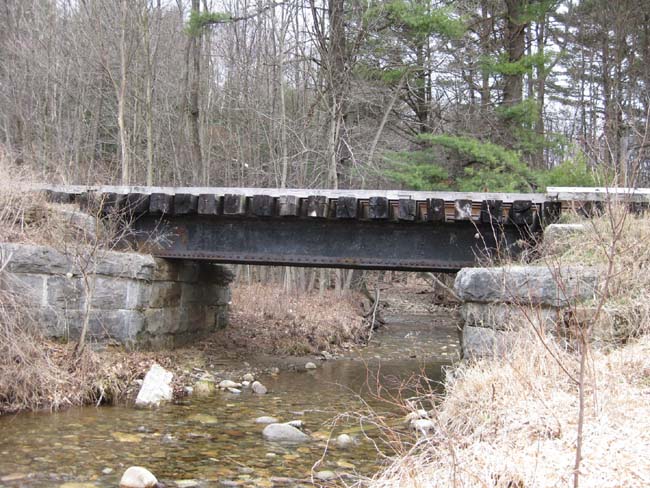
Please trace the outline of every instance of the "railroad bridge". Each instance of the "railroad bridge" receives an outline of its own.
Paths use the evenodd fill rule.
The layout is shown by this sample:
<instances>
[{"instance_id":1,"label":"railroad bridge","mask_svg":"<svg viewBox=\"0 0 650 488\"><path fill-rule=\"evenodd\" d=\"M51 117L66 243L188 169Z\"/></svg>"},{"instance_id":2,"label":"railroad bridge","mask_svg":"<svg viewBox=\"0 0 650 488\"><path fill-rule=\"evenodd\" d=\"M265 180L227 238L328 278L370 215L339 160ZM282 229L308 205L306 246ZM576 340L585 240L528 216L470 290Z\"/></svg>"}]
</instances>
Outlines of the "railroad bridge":
<instances>
[{"instance_id":1,"label":"railroad bridge","mask_svg":"<svg viewBox=\"0 0 650 488\"><path fill-rule=\"evenodd\" d=\"M487 193L345 190L181 187L100 186L43 186L49 199L61 203L78 203L82 209L104 216L116 215L129 224L129 237L153 256L176 259L207 260L220 263L254 264L450 272L480 264L482 260L497 253L518 253L522 242L534 240L543 226L558 219L563 209L573 206L588 214L613 197L626 200L636 212L648 206L650 190L594 188L549 188L546 193Z\"/></svg>"}]
</instances>

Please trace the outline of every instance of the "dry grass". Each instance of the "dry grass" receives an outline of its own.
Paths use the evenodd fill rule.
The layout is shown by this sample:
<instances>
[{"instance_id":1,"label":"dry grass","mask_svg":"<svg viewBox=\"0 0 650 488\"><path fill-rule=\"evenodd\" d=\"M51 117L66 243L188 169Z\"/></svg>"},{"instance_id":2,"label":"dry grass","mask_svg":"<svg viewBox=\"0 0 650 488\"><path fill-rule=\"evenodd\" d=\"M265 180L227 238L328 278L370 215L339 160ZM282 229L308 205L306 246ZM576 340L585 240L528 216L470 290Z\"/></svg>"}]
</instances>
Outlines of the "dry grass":
<instances>
[{"instance_id":1,"label":"dry grass","mask_svg":"<svg viewBox=\"0 0 650 488\"><path fill-rule=\"evenodd\" d=\"M609 212L599 217L586 220L573 216L570 221L585 224L588 232L569 235L550 244L540 245L541 255L537 263L554 267L562 265L576 264L600 266L605 274L611 259L611 273L602 312L592 326L595 338L603 342L624 342L630 338L639 337L650 332L650 254L650 217L638 217L628 213L625 208L613 205Z\"/></svg>"},{"instance_id":2,"label":"dry grass","mask_svg":"<svg viewBox=\"0 0 650 488\"><path fill-rule=\"evenodd\" d=\"M549 487L566 486L572 483L576 439L577 397L575 385L535 338L522 338L509 354L506 361L486 360L460 367L447 385L447 392L442 403L434 408L432 416L437 426L433 435L418 442L409 455L398 459L370 483L374 488L393 487ZM589 487L646 486L650 481L650 464L645 459L645 453L650 452L650 419L648 408L650 393L650 339L644 338L638 342L607 354L596 352L591 359L592 379L588 387L581 485ZM575 374L578 366L576 357L563 351L555 349L564 367Z\"/></svg>"},{"instance_id":3,"label":"dry grass","mask_svg":"<svg viewBox=\"0 0 650 488\"><path fill-rule=\"evenodd\" d=\"M517 488L571 486L573 482L578 430L580 354L576 344L534 334L530 324L525 324L505 356L461 364L446 380L446 394L437 404L425 397L435 428L431 435L418 439L406 455L401 456L366 484L374 488L395 487L500 487ZM650 485L650 466L645 453L650 452L650 303L648 299L650 254L650 219L633 217L617 207L609 214L586 221L587 233L568 236L561 242L543 246L537 264L554 267L577 263L602 267L607 287L599 301L587 307L594 313L584 315L581 331L597 341L587 350L583 436L579 483L586 487L637 487Z\"/></svg>"},{"instance_id":4,"label":"dry grass","mask_svg":"<svg viewBox=\"0 0 650 488\"><path fill-rule=\"evenodd\" d=\"M136 369L126 361L107 361L90 351L76 357L73 351L74 345L65 345L47 340L40 335L35 322L38 318L30 315L30 306L4 286L4 267L11 257L0 255L0 414L22 410L57 409L69 406L110 400L119 396L133 378ZM3 183L0 193L0 242L18 242L50 245L61 249L79 242L79 230L70 225L69 214L63 213L46 202L43 196L29 191L29 185L32 180L29 174L20 172L0 159L0 177Z\"/></svg>"},{"instance_id":5,"label":"dry grass","mask_svg":"<svg viewBox=\"0 0 650 488\"><path fill-rule=\"evenodd\" d=\"M103 356L88 350L80 355L75 355L74 344L64 344L48 340L41 335L37 322L40 318L32 316L30 306L19 296L1 286L4 275L0 267L0 414L26 410L57 409L90 403L103 403L117 400L136 377L142 376L143 365L138 364L138 358L128 359L117 354Z\"/></svg>"},{"instance_id":6,"label":"dry grass","mask_svg":"<svg viewBox=\"0 0 650 488\"><path fill-rule=\"evenodd\" d=\"M287 355L299 355L331 350L344 345L356 343L365 340L368 327L362 315L360 306L361 298L352 292L340 296L329 290L322 295L315 293L296 294L283 292L277 285L251 284L253 285L237 284L232 291L232 306L229 326L222 332L228 341L241 348L260 352Z\"/></svg>"},{"instance_id":7,"label":"dry grass","mask_svg":"<svg viewBox=\"0 0 650 488\"><path fill-rule=\"evenodd\" d=\"M103 238L105 229L99 221L90 219L79 212L77 205L48 204L43 193L32 191L30 186L34 180L32 175L25 171L20 171L10 166L0 158L0 180L4 182L0 190L0 242L16 242L51 246L64 251L72 245L76 246L89 245L98 236Z\"/></svg>"}]
</instances>

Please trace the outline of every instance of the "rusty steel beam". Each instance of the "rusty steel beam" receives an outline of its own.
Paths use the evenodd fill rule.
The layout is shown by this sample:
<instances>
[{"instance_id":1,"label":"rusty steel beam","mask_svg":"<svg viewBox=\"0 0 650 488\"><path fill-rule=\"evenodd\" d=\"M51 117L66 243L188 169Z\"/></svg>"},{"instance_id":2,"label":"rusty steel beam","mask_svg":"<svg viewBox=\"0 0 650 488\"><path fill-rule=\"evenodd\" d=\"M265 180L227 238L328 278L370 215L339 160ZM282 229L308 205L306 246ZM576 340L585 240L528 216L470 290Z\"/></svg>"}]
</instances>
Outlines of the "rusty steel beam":
<instances>
[{"instance_id":1,"label":"rusty steel beam","mask_svg":"<svg viewBox=\"0 0 650 488\"><path fill-rule=\"evenodd\" d=\"M428 225L380 220L326 219L270 219L243 217L209 217L198 215L185 215L181 217L159 217L145 216L132 222L134 233L142 249L158 257L205 260L223 263L254 264L396 270L453 272L463 267L474 266L492 254L499 246L502 251L517 252L516 242L522 237L522 230L514 226L505 227L468 221L451 223L432 223Z\"/></svg>"}]
</instances>

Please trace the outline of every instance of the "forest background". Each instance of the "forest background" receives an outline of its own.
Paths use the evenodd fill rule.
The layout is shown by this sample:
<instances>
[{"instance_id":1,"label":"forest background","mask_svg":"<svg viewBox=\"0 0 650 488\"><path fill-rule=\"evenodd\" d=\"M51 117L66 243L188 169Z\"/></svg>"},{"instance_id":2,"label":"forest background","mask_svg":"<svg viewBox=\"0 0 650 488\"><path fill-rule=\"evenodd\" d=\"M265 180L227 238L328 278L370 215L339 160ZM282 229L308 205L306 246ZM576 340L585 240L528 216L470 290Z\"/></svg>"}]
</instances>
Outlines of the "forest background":
<instances>
[{"instance_id":1,"label":"forest background","mask_svg":"<svg viewBox=\"0 0 650 488\"><path fill-rule=\"evenodd\" d=\"M2 0L0 10L0 151L14 163L26 166L42 179L66 183L341 188L389 188L532 191L551 185L591 185L609 183L630 186L650 184L647 132L650 108L650 3L643 0L455 0L314 0L275 2L264 0Z\"/></svg>"}]
</instances>

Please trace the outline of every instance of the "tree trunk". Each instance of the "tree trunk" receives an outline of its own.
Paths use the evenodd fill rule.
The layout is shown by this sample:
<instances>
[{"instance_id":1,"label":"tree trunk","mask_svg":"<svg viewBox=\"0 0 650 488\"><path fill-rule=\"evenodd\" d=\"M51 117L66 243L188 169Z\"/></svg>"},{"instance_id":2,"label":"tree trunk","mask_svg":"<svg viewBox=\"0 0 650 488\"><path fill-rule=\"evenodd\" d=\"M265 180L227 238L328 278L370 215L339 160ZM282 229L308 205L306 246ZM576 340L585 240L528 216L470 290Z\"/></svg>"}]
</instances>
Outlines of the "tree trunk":
<instances>
[{"instance_id":1,"label":"tree trunk","mask_svg":"<svg viewBox=\"0 0 650 488\"><path fill-rule=\"evenodd\" d=\"M525 32L527 23L522 20L524 8L528 0L506 0L506 18L505 41L507 57L509 63L515 63L521 60L525 53ZM509 106L516 105L522 101L523 79L523 75L518 72L504 75L505 81L503 95L503 106Z\"/></svg>"},{"instance_id":2,"label":"tree trunk","mask_svg":"<svg viewBox=\"0 0 650 488\"><path fill-rule=\"evenodd\" d=\"M538 111L535 126L536 134L540 141L544 140L545 136L545 122L544 115L546 82L547 76L544 61L537 64L537 107ZM545 52L546 18L545 13L537 25L537 54ZM540 145L535 156L535 162L537 167L542 169L546 168L545 154L543 145Z\"/></svg>"},{"instance_id":3,"label":"tree trunk","mask_svg":"<svg viewBox=\"0 0 650 488\"><path fill-rule=\"evenodd\" d=\"M120 50L120 80L118 94L118 124L120 140L121 158L121 183L127 186L130 182L130 167L128 143L128 136L126 127L125 116L126 91L127 85L127 53L126 36L128 8L128 0L122 0L121 5L121 27Z\"/></svg>"},{"instance_id":4,"label":"tree trunk","mask_svg":"<svg viewBox=\"0 0 650 488\"><path fill-rule=\"evenodd\" d=\"M200 71L201 33L197 33L190 36L190 44L192 63L192 73L189 94L188 110L190 134L190 151L192 159L192 165L195 169L195 183L203 183L207 178L207 174L204 164L202 154L200 136L200 126L199 122L200 118L199 97ZM197 16L200 12L200 0L192 0L192 13Z\"/></svg>"},{"instance_id":5,"label":"tree trunk","mask_svg":"<svg viewBox=\"0 0 650 488\"><path fill-rule=\"evenodd\" d=\"M145 79L145 117L147 145L146 152L146 183L149 187L153 185L154 161L154 139L153 116L153 72L155 61L151 51L151 33L149 23L149 12L147 8L147 4L144 4L142 15L143 29L143 39L146 58L144 75Z\"/></svg>"}]
</instances>

